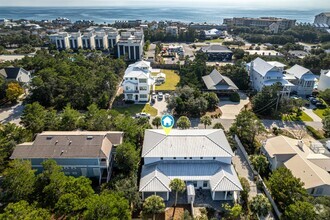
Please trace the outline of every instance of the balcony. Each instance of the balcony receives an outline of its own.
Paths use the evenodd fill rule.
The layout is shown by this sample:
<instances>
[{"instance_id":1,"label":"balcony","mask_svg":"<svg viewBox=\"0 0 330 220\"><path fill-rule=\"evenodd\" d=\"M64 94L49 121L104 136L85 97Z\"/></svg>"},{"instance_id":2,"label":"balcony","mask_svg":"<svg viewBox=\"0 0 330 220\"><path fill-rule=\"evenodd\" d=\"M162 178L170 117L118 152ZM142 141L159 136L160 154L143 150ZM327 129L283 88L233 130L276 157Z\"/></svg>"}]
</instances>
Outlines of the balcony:
<instances>
[{"instance_id":1,"label":"balcony","mask_svg":"<svg viewBox=\"0 0 330 220\"><path fill-rule=\"evenodd\" d=\"M124 93L127 94L139 93L139 90L124 90Z\"/></svg>"}]
</instances>

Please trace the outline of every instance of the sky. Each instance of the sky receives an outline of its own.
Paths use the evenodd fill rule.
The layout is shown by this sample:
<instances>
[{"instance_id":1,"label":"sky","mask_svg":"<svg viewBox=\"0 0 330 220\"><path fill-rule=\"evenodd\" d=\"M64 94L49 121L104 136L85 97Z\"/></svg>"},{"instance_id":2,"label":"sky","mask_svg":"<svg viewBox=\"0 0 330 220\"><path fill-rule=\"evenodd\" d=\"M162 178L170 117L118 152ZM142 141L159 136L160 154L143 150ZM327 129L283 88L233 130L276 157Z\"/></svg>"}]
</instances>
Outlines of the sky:
<instances>
[{"instance_id":1,"label":"sky","mask_svg":"<svg viewBox=\"0 0 330 220\"><path fill-rule=\"evenodd\" d=\"M239 9L245 8L250 10L253 9L277 9L300 10L329 9L330 9L330 0L167 0L163 1L151 0L0 0L0 6L53 6L57 7L74 6L86 6L90 7L91 6L95 8L105 6L121 6L148 7L156 6L169 7L198 7L209 8L216 7L241 8Z\"/></svg>"}]
</instances>

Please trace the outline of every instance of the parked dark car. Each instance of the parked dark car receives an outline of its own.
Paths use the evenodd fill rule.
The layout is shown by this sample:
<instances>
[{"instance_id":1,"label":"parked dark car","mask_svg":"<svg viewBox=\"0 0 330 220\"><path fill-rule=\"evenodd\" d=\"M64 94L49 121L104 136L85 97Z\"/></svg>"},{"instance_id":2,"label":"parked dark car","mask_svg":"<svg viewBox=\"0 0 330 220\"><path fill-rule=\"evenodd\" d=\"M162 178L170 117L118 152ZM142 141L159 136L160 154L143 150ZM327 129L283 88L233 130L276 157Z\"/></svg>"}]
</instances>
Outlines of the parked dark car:
<instances>
[{"instance_id":1,"label":"parked dark car","mask_svg":"<svg viewBox=\"0 0 330 220\"><path fill-rule=\"evenodd\" d=\"M155 99L153 97L151 100L151 104L155 104Z\"/></svg>"},{"instance_id":2,"label":"parked dark car","mask_svg":"<svg viewBox=\"0 0 330 220\"><path fill-rule=\"evenodd\" d=\"M320 109L324 109L328 107L323 103L319 102L318 101L315 105L316 107Z\"/></svg>"},{"instance_id":3,"label":"parked dark car","mask_svg":"<svg viewBox=\"0 0 330 220\"><path fill-rule=\"evenodd\" d=\"M310 98L315 98L315 96L313 95L306 95L306 99L310 100L308 99Z\"/></svg>"},{"instance_id":4,"label":"parked dark car","mask_svg":"<svg viewBox=\"0 0 330 220\"><path fill-rule=\"evenodd\" d=\"M319 100L318 100L315 98L310 100L311 104L315 105L318 101L319 103Z\"/></svg>"}]
</instances>

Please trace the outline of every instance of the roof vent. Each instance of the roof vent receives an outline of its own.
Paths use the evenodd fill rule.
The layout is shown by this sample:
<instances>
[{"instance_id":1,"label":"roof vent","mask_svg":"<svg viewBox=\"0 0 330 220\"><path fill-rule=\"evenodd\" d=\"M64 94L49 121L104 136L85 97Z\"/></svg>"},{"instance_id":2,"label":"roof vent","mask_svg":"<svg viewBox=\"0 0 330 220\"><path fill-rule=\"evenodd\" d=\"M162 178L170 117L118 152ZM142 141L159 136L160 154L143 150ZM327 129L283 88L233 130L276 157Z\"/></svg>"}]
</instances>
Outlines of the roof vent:
<instances>
[{"instance_id":1,"label":"roof vent","mask_svg":"<svg viewBox=\"0 0 330 220\"><path fill-rule=\"evenodd\" d=\"M87 136L87 140L89 140L93 139L93 136Z\"/></svg>"},{"instance_id":2,"label":"roof vent","mask_svg":"<svg viewBox=\"0 0 330 220\"><path fill-rule=\"evenodd\" d=\"M62 155L64 152L64 150L62 150L60 155Z\"/></svg>"},{"instance_id":3,"label":"roof vent","mask_svg":"<svg viewBox=\"0 0 330 220\"><path fill-rule=\"evenodd\" d=\"M56 144L60 141L56 140L55 143Z\"/></svg>"},{"instance_id":4,"label":"roof vent","mask_svg":"<svg viewBox=\"0 0 330 220\"><path fill-rule=\"evenodd\" d=\"M71 145L72 141L70 139L69 144L70 145Z\"/></svg>"},{"instance_id":5,"label":"roof vent","mask_svg":"<svg viewBox=\"0 0 330 220\"><path fill-rule=\"evenodd\" d=\"M48 140L50 140L54 137L52 136L47 136L46 139Z\"/></svg>"}]
</instances>

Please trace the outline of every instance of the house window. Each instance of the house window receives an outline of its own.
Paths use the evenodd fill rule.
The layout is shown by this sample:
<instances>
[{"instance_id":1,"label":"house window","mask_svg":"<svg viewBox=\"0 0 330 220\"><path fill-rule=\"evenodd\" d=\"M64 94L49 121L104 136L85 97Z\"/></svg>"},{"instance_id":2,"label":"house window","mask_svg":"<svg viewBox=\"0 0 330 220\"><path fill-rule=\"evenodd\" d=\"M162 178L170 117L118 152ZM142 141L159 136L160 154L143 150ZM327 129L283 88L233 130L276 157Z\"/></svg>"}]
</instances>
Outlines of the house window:
<instances>
[{"instance_id":1,"label":"house window","mask_svg":"<svg viewBox=\"0 0 330 220\"><path fill-rule=\"evenodd\" d=\"M140 86L139 89L141 91L146 91L147 89L147 87L145 86Z\"/></svg>"},{"instance_id":2,"label":"house window","mask_svg":"<svg viewBox=\"0 0 330 220\"><path fill-rule=\"evenodd\" d=\"M203 188L208 187L208 182L207 181L203 181Z\"/></svg>"},{"instance_id":3,"label":"house window","mask_svg":"<svg viewBox=\"0 0 330 220\"><path fill-rule=\"evenodd\" d=\"M187 159L187 157L184 157L184 159Z\"/></svg>"},{"instance_id":4,"label":"house window","mask_svg":"<svg viewBox=\"0 0 330 220\"><path fill-rule=\"evenodd\" d=\"M192 157L189 157L189 159L192 159Z\"/></svg>"},{"instance_id":5,"label":"house window","mask_svg":"<svg viewBox=\"0 0 330 220\"><path fill-rule=\"evenodd\" d=\"M140 94L140 98L147 98L147 94Z\"/></svg>"},{"instance_id":6,"label":"house window","mask_svg":"<svg viewBox=\"0 0 330 220\"><path fill-rule=\"evenodd\" d=\"M197 187L197 181L193 181L194 188L195 187Z\"/></svg>"},{"instance_id":7,"label":"house window","mask_svg":"<svg viewBox=\"0 0 330 220\"><path fill-rule=\"evenodd\" d=\"M315 188L312 188L311 193L312 194L316 193L315 192Z\"/></svg>"},{"instance_id":8,"label":"house window","mask_svg":"<svg viewBox=\"0 0 330 220\"><path fill-rule=\"evenodd\" d=\"M139 79L139 83L147 83L147 79Z\"/></svg>"},{"instance_id":9,"label":"house window","mask_svg":"<svg viewBox=\"0 0 330 220\"><path fill-rule=\"evenodd\" d=\"M130 90L128 86L127 85L125 90Z\"/></svg>"},{"instance_id":10,"label":"house window","mask_svg":"<svg viewBox=\"0 0 330 220\"><path fill-rule=\"evenodd\" d=\"M316 193L317 194L319 195L323 193L323 188L317 188Z\"/></svg>"}]
</instances>

